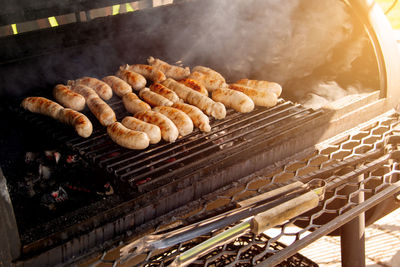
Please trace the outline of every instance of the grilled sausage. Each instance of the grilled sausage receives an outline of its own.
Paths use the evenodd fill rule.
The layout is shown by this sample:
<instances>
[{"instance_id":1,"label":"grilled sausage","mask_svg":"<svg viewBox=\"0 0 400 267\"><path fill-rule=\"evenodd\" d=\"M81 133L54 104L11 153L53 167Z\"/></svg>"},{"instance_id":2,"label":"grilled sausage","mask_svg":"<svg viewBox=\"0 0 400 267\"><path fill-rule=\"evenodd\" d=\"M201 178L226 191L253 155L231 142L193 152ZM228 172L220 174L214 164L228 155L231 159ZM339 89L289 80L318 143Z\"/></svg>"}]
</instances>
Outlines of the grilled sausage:
<instances>
[{"instance_id":1,"label":"grilled sausage","mask_svg":"<svg viewBox=\"0 0 400 267\"><path fill-rule=\"evenodd\" d=\"M136 149L136 150L148 148L149 144L149 138L146 133L129 129L120 123L118 122L114 122L107 127L107 132L112 140L116 143L123 147L131 149Z\"/></svg>"},{"instance_id":2,"label":"grilled sausage","mask_svg":"<svg viewBox=\"0 0 400 267\"><path fill-rule=\"evenodd\" d=\"M223 104L218 102L214 102L213 100L206 96L190 88L189 88L182 84L172 79L169 78L163 82L163 86L164 85L176 92L178 96L188 103L198 107L199 108L208 115L212 116L217 119L221 119L225 118L226 114L226 110Z\"/></svg>"},{"instance_id":3,"label":"grilled sausage","mask_svg":"<svg viewBox=\"0 0 400 267\"><path fill-rule=\"evenodd\" d=\"M204 95L208 96L208 92L206 88L200 82L193 79L185 78L186 79L179 80L179 82L192 89Z\"/></svg>"},{"instance_id":4,"label":"grilled sausage","mask_svg":"<svg viewBox=\"0 0 400 267\"><path fill-rule=\"evenodd\" d=\"M126 82L130 85L131 85L133 89L137 90L137 91L145 87L147 82L145 78L141 75L135 72L123 69L123 67L122 66L118 72L117 72L116 76L117 76Z\"/></svg>"},{"instance_id":5,"label":"grilled sausage","mask_svg":"<svg viewBox=\"0 0 400 267\"><path fill-rule=\"evenodd\" d=\"M79 135L83 137L87 137L91 135L92 131L92 124L86 116L81 113L68 108L64 108L57 103L48 99L41 97L29 97L22 100L21 106L25 109L31 112L45 115L53 118L64 123L74 126L76 131Z\"/></svg>"},{"instance_id":6,"label":"grilled sausage","mask_svg":"<svg viewBox=\"0 0 400 267\"><path fill-rule=\"evenodd\" d=\"M109 76L107 76L102 79L105 82L111 87L114 93L120 97L121 97L126 94L132 92L132 87L126 82L118 77L111 75Z\"/></svg>"},{"instance_id":7,"label":"grilled sausage","mask_svg":"<svg viewBox=\"0 0 400 267\"><path fill-rule=\"evenodd\" d=\"M59 118L61 122L65 123L74 127L76 132L82 137L88 138L86 137L88 137L92 134L93 128L92 124L88 118L83 114L79 112L69 108L63 108L59 113Z\"/></svg>"},{"instance_id":8,"label":"grilled sausage","mask_svg":"<svg viewBox=\"0 0 400 267\"><path fill-rule=\"evenodd\" d=\"M175 125L169 118L162 114L154 111L148 110L149 111L144 111L136 113L134 116L139 119L148 123L150 123L156 125L160 128L161 132L162 139L168 142L173 142L178 138L179 134L177 127Z\"/></svg>"},{"instance_id":9,"label":"grilled sausage","mask_svg":"<svg viewBox=\"0 0 400 267\"><path fill-rule=\"evenodd\" d=\"M166 98L172 102L176 102L180 101L180 100L177 94L173 91L169 89L163 85L159 83L153 83L149 88L150 90Z\"/></svg>"},{"instance_id":10,"label":"grilled sausage","mask_svg":"<svg viewBox=\"0 0 400 267\"><path fill-rule=\"evenodd\" d=\"M199 72L204 74L210 77L211 79L220 80L224 83L226 83L226 81L224 77L221 74L214 70L210 68L202 66L195 66L192 70L192 72Z\"/></svg>"},{"instance_id":11,"label":"grilled sausage","mask_svg":"<svg viewBox=\"0 0 400 267\"><path fill-rule=\"evenodd\" d=\"M27 97L22 101L21 106L25 109L31 112L45 115L53 118L57 120L59 120L59 113L63 108L62 106L55 102L46 98L42 97Z\"/></svg>"},{"instance_id":12,"label":"grilled sausage","mask_svg":"<svg viewBox=\"0 0 400 267\"><path fill-rule=\"evenodd\" d=\"M83 77L81 78L76 80L75 83L77 85L81 84L89 87L95 90L98 95L103 99L105 100L109 100L112 96L112 90L110 86L106 83L98 79L91 77Z\"/></svg>"},{"instance_id":13,"label":"grilled sausage","mask_svg":"<svg viewBox=\"0 0 400 267\"><path fill-rule=\"evenodd\" d=\"M167 117L174 123L178 130L181 136L185 136L193 132L193 123L189 116L187 114L180 110L172 107L166 106L160 106L153 108L153 111L159 112Z\"/></svg>"},{"instance_id":14,"label":"grilled sausage","mask_svg":"<svg viewBox=\"0 0 400 267\"><path fill-rule=\"evenodd\" d=\"M166 78L165 74L161 71L149 65L141 64L135 64L133 65L127 65L123 66L124 69L138 73L145 77L145 78L154 82L161 82L165 80Z\"/></svg>"},{"instance_id":15,"label":"grilled sausage","mask_svg":"<svg viewBox=\"0 0 400 267\"><path fill-rule=\"evenodd\" d=\"M59 84L54 87L53 91L53 95L56 100L62 105L65 107L73 109L79 111L83 110L85 106L85 98L81 95L72 91L69 86L63 85L64 84Z\"/></svg>"},{"instance_id":16,"label":"grilled sausage","mask_svg":"<svg viewBox=\"0 0 400 267\"><path fill-rule=\"evenodd\" d=\"M250 97L243 93L239 91L234 90L227 88L218 88L212 92L212 99L215 101L223 103L226 107L232 108L237 111L242 113L246 113L251 111L254 110L254 103Z\"/></svg>"},{"instance_id":17,"label":"grilled sausage","mask_svg":"<svg viewBox=\"0 0 400 267\"><path fill-rule=\"evenodd\" d=\"M81 84L77 84L73 81L68 81L68 85L72 86L71 87L71 90L81 95L85 98L86 102L89 98L95 97L99 97L95 90L85 85Z\"/></svg>"},{"instance_id":18,"label":"grilled sausage","mask_svg":"<svg viewBox=\"0 0 400 267\"><path fill-rule=\"evenodd\" d=\"M226 85L225 81L211 76L200 72L195 71L190 74L189 77L190 78L199 82L204 85L209 92L211 92L217 88L226 87Z\"/></svg>"},{"instance_id":19,"label":"grilled sausage","mask_svg":"<svg viewBox=\"0 0 400 267\"><path fill-rule=\"evenodd\" d=\"M111 107L100 98L98 97L92 97L88 99L87 100L87 105L91 111L103 126L107 126L111 124L116 121L116 116L114 112Z\"/></svg>"},{"instance_id":20,"label":"grilled sausage","mask_svg":"<svg viewBox=\"0 0 400 267\"><path fill-rule=\"evenodd\" d=\"M229 85L229 88L242 92L248 96L252 99L255 105L260 106L268 107L272 107L276 105L278 101L278 97L274 93L267 91L263 91L257 90L251 87L246 86L237 84L233 84Z\"/></svg>"},{"instance_id":21,"label":"grilled sausage","mask_svg":"<svg viewBox=\"0 0 400 267\"><path fill-rule=\"evenodd\" d=\"M161 139L161 132L160 128L156 125L148 123L133 117L129 116L127 116L121 121L124 126L130 129L143 132L147 134L149 138L150 142L150 144L154 144L158 143Z\"/></svg>"},{"instance_id":22,"label":"grilled sausage","mask_svg":"<svg viewBox=\"0 0 400 267\"><path fill-rule=\"evenodd\" d=\"M191 119L194 125L195 126L204 132L210 132L211 128L209 123L209 119L200 109L195 106L183 103L174 103L172 107L181 110L187 114Z\"/></svg>"},{"instance_id":23,"label":"grilled sausage","mask_svg":"<svg viewBox=\"0 0 400 267\"><path fill-rule=\"evenodd\" d=\"M147 88L142 88L144 89L140 90L139 95L142 99L152 106L154 107L159 106L170 106L174 103L164 97L163 96L149 90L151 89Z\"/></svg>"},{"instance_id":24,"label":"grilled sausage","mask_svg":"<svg viewBox=\"0 0 400 267\"><path fill-rule=\"evenodd\" d=\"M151 109L150 105L143 101L139 99L137 95L131 92L132 93L125 94L122 98L123 103L127 111L133 114L135 114L135 113L147 110L151 110Z\"/></svg>"},{"instance_id":25,"label":"grilled sausage","mask_svg":"<svg viewBox=\"0 0 400 267\"><path fill-rule=\"evenodd\" d=\"M152 57L149 57L147 61L154 68L159 70L164 73L167 78L172 78L176 80L178 80L186 78L190 74L190 70L188 67L184 68L177 66L168 64L168 63L163 61L159 59L156 59Z\"/></svg>"},{"instance_id":26,"label":"grilled sausage","mask_svg":"<svg viewBox=\"0 0 400 267\"><path fill-rule=\"evenodd\" d=\"M266 81L264 80L253 80L245 79L241 79L237 81L236 84L239 84L251 87L258 90L266 90L272 92L277 95L278 98L281 95L282 91L282 87L278 83Z\"/></svg>"}]
</instances>

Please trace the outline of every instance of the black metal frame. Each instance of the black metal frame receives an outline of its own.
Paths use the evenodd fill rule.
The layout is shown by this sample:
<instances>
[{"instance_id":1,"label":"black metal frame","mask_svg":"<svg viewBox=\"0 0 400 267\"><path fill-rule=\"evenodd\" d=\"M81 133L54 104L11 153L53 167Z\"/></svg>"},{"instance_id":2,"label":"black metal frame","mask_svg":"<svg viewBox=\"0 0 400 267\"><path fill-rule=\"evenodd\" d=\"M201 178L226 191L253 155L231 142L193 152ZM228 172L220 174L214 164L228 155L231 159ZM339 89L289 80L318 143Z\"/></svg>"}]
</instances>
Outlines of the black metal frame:
<instances>
[{"instance_id":1,"label":"black metal frame","mask_svg":"<svg viewBox=\"0 0 400 267\"><path fill-rule=\"evenodd\" d=\"M121 58L134 62L144 62L148 52L158 52L154 56L167 55L165 59L176 59L176 54L170 54L165 47L159 48L160 43L168 39L168 35L161 35L159 43L152 43L153 39L147 37L148 32L145 20L155 15L160 16L160 22L155 26L163 27L163 23L168 22L168 26L177 27L173 31L179 31L185 28L185 24L178 24L187 21L188 17L182 18L178 21L172 21L168 15L163 15L163 11L170 10L170 7L160 7L155 10L144 10L138 13L133 17L129 15L121 15L111 18L100 18L90 22L79 23L6 37L0 39L0 55L2 72L10 75L0 77L0 82L4 87L0 90L0 95L7 99L25 96L27 92L32 92L37 89L50 88L56 83L77 78L83 75L102 76L114 71L121 63ZM216 180L227 175L238 174L242 164L252 164L253 171L265 166L265 159L276 161L289 156L288 145L298 151L316 143L320 139L327 138L386 111L394 105L386 105L396 100L388 88L388 94L382 94L381 98L390 95L389 99L377 99L375 95L369 98L363 110L353 111L361 106L352 107L351 112L341 121L333 121L329 127L319 127L311 121L305 133L299 125L300 136L292 132L285 136L286 143L282 143L270 150L265 150L260 154L247 158L241 162L228 161L220 166L219 173L212 168L206 168L193 177L183 186L176 181L172 183L174 188L187 192L191 195L192 199L181 199L183 204L200 196L205 192L196 192L195 189L199 183L208 183L201 177L212 177ZM39 260L59 262L63 261L67 262L76 255L81 256L92 252L92 248L109 240L104 246L107 247L115 241L119 242L127 230L142 224L145 216L151 216L155 214L152 205L145 206L138 214L129 213L129 206L133 203L127 203L121 210L125 215L101 227L94 227L93 230L63 244L49 249L46 253L34 259L28 259L27 262ZM42 9L32 15L23 14L15 15L22 20L57 14L51 4L47 11ZM117 51L107 56L106 68L87 68L100 62L93 56L106 51ZM384 61L390 56L383 45L374 47L382 53L380 61L385 64L384 73L392 71L389 65L390 60ZM80 2L74 6L75 11L85 5L92 8L91 3L97 7L115 3L115 1L102 1L96 2L90 1ZM39 75L31 80L22 75L39 66L44 68L39 70ZM91 249L77 252L72 244L78 241ZM48 79L43 78L48 70L58 69L62 70L55 75L50 75ZM171 10L179 15L184 5L176 4ZM196 10L196 19L200 21L202 12L207 15L207 9ZM129 41L133 38L138 41L136 47L132 47ZM180 192L167 196L171 198L179 198ZM186 6L196 7L195 0ZM393 79L387 82L388 87L394 84ZM138 29L133 33L129 33L132 28ZM219 183L212 190L224 185ZM377 35L375 41L380 40L381 36ZM330 114L326 119L326 123L331 119ZM67 4L61 13L68 9ZM71 57L72 61L63 61ZM171 192L164 192L165 196ZM5 21L10 22L6 16Z\"/></svg>"},{"instance_id":2,"label":"black metal frame","mask_svg":"<svg viewBox=\"0 0 400 267\"><path fill-rule=\"evenodd\" d=\"M1 215L0 234L2 237L3 242L0 242L0 262L6 266L10 264L12 260L18 258L20 255L20 249L21 245L16 221L11 200L9 194L7 187L6 180L4 176L1 167L0 169L0 207Z\"/></svg>"},{"instance_id":3,"label":"black metal frame","mask_svg":"<svg viewBox=\"0 0 400 267\"><path fill-rule=\"evenodd\" d=\"M62 1L52 0L47 1L43 0L34 1L28 0L12 1L14 0L7 0L2 2L2 8L0 11L0 26L5 25L29 21L72 13L76 14L79 18L79 12L85 12L94 9L132 2L136 2L140 0L99 0L95 1L85 0L66 0ZM152 6L152 0L147 0L147 5Z\"/></svg>"}]
</instances>

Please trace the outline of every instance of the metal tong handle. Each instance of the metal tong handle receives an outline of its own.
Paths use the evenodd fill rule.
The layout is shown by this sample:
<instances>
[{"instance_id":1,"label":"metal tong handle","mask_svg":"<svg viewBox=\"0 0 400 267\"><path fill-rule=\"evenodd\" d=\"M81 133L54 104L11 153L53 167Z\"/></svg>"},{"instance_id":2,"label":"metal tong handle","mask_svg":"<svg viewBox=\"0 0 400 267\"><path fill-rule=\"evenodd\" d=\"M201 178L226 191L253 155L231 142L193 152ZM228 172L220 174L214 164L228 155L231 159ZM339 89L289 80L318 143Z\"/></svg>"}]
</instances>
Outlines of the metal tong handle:
<instances>
[{"instance_id":1,"label":"metal tong handle","mask_svg":"<svg viewBox=\"0 0 400 267\"><path fill-rule=\"evenodd\" d=\"M257 235L276 225L282 224L285 221L297 216L318 206L319 201L323 199L326 185L325 181L319 179L315 179L305 186L306 187L311 190L288 200L278 205L271 207L267 210L253 216L213 237L201 243L178 256L169 266L186 266L194 261L201 256L206 254L215 248L224 244L228 243L242 235L250 231Z\"/></svg>"},{"instance_id":2,"label":"metal tong handle","mask_svg":"<svg viewBox=\"0 0 400 267\"><path fill-rule=\"evenodd\" d=\"M279 188L278 188L257 196L238 203L238 208L188 226L164 234L156 235L149 235L141 238L127 245L120 249L120 253L121 263L131 258L149 251L166 248L173 246L211 232L217 229L221 229L225 227L259 213L279 204L282 202L308 191L308 186L300 182L295 182Z\"/></svg>"}]
</instances>

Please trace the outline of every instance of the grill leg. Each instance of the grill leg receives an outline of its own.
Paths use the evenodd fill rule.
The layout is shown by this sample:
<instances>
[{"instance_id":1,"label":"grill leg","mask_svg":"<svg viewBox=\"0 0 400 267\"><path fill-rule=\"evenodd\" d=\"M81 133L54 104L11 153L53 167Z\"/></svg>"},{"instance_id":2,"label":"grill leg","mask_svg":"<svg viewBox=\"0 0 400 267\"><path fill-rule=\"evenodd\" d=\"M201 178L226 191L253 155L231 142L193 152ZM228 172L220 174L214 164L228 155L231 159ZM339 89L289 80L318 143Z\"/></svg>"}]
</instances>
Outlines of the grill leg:
<instances>
[{"instance_id":1,"label":"grill leg","mask_svg":"<svg viewBox=\"0 0 400 267\"><path fill-rule=\"evenodd\" d=\"M343 267L366 267L365 258L365 213L361 213L360 215L341 227L341 261ZM352 201L356 203L360 203L364 201L364 193L360 192L358 195L353 197ZM359 176L356 180L350 182L359 182L363 180L363 176ZM354 190L349 189L349 193Z\"/></svg>"}]
</instances>

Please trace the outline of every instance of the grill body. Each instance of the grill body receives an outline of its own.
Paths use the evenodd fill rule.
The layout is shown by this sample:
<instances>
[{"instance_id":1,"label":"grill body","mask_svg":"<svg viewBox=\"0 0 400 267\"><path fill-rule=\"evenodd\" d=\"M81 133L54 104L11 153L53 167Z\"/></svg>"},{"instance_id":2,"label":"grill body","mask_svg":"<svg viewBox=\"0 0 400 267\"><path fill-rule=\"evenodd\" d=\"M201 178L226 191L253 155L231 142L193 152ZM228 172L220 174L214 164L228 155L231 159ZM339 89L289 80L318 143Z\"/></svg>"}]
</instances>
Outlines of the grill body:
<instances>
[{"instance_id":1,"label":"grill body","mask_svg":"<svg viewBox=\"0 0 400 267\"><path fill-rule=\"evenodd\" d=\"M286 55L277 62L270 61L273 50L264 51L265 47L272 48L269 36L285 38L292 35L273 30L275 26L268 18L268 14L278 11L289 16L292 10L300 22L305 15L297 10L297 0L278 6L272 1L217 1L205 0L200 1L177 1L173 4L51 28L1 38L0 89L2 121L13 129L2 136L2 144L17 143L16 148L23 150L26 135L33 135L32 140L41 135L51 137L51 141L79 154L101 175L111 176L119 194L73 211L45 223L48 232L43 232L40 224L35 228L20 231L22 243L13 244L4 258L8 261L41 265L45 262L50 265L69 262L83 258L133 236L142 235L155 228L156 221L169 212L261 169L281 161L322 141L383 113L397 105L400 63L397 47L377 6L361 0L337 1L346 14L354 15L353 30L360 39L368 38L359 59L354 65L354 70L332 74L330 64L340 65L348 50L357 40L341 43L329 55L338 59L316 66L304 65L294 72L284 71L288 62L296 53L288 50L278 50L277 54ZM229 110L227 120L212 122L213 131L207 135L198 131L172 144L163 143L141 152L125 150L112 143L101 126L95 123L95 131L92 137L86 140L76 137L71 130L46 118L21 111L18 105L23 97L40 94L51 98L51 89L55 84L85 76L101 77L114 73L121 64L144 63L149 55L173 62L180 60L187 66L204 65L219 70L230 82L245 77L280 81L289 93L272 109L259 108L249 114L239 114ZM367 85L373 89L364 94L345 96L334 109L310 109L285 99L294 96L297 89L305 87L311 81L333 76L348 84L364 77L363 69L368 73ZM119 98L114 97L110 102L120 120L126 115ZM6 155L3 151L2 159L22 156L16 152ZM82 3L75 11L92 8ZM234 20L230 21L220 15L222 10ZM18 226L13 222L14 234L18 235ZM97 1L98 7L109 3ZM296 23L285 18L282 23ZM16 147L9 147L4 151L12 151ZM14 218L10 211L6 217ZM307 1L299 1L305 7Z\"/></svg>"}]
</instances>

